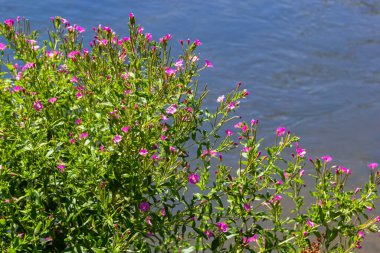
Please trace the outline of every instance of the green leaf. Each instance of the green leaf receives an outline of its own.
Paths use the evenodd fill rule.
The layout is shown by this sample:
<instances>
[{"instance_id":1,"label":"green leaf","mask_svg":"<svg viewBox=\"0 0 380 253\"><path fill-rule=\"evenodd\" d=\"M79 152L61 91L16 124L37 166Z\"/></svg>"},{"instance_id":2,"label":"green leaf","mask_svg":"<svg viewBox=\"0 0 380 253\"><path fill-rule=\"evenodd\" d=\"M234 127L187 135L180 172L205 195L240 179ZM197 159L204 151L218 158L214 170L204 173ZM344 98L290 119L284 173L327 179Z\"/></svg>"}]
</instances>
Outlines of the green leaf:
<instances>
[{"instance_id":1,"label":"green leaf","mask_svg":"<svg viewBox=\"0 0 380 253\"><path fill-rule=\"evenodd\" d=\"M191 247L182 250L181 252L184 253L190 253L194 251L194 247L193 246L189 246Z\"/></svg>"}]
</instances>

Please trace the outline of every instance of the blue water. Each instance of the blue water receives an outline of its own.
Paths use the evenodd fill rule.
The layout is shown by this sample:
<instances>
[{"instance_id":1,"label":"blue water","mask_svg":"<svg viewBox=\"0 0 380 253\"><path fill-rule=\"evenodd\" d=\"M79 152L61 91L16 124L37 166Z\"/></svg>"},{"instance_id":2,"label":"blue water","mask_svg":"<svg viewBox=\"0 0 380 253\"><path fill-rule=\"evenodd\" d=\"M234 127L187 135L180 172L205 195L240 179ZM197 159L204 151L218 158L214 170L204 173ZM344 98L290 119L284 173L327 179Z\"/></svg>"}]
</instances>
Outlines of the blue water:
<instances>
[{"instance_id":1,"label":"blue water","mask_svg":"<svg viewBox=\"0 0 380 253\"><path fill-rule=\"evenodd\" d=\"M200 49L202 59L209 59L216 68L207 70L202 74L201 81L207 84L211 94L206 100L206 106L213 109L216 105L215 98L235 87L236 83L241 81L252 94L242 102L242 107L239 111L246 120L253 118L260 120L261 135L266 138L271 138L277 126L282 125L301 137L301 145L308 150L308 156L313 157L330 154L336 163L353 168L354 184L360 184L367 178L368 172L367 164L372 161L380 163L380 0L240 0L187 1L181 0L143 0L126 1L118 0L96 1L83 0L49 1L32 1L28 0L6 1L0 0L0 19L21 16L29 18L33 28L44 34L50 25L49 17L59 15L86 28L87 37L91 32L91 28L100 24L110 26L118 33L127 35L128 12L133 12L146 32L151 32L155 39L167 33L172 33L174 45L173 52L177 54L179 48L176 44L179 39L200 39L203 44ZM380 252L380 238L373 237L361 252Z\"/></svg>"}]
</instances>

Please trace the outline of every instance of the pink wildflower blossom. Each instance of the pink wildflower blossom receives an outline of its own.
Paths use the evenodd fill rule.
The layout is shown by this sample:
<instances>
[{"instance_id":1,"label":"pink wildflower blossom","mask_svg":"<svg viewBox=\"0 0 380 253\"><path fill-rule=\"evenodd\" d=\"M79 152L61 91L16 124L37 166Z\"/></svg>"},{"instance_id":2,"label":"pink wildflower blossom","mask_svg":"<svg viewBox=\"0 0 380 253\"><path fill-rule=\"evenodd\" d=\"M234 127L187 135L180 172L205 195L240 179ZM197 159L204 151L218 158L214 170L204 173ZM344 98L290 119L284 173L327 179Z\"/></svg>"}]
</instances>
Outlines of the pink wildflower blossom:
<instances>
[{"instance_id":1,"label":"pink wildflower blossom","mask_svg":"<svg viewBox=\"0 0 380 253\"><path fill-rule=\"evenodd\" d=\"M0 50L3 51L8 47L4 44L2 43L1 43L0 44Z\"/></svg>"},{"instance_id":2,"label":"pink wildflower blossom","mask_svg":"<svg viewBox=\"0 0 380 253\"><path fill-rule=\"evenodd\" d=\"M204 232L207 237L207 238L211 238L213 235L212 231L208 230L204 230L206 231Z\"/></svg>"},{"instance_id":3,"label":"pink wildflower blossom","mask_svg":"<svg viewBox=\"0 0 380 253\"><path fill-rule=\"evenodd\" d=\"M231 102L230 103L228 107L229 110L231 110L235 109L235 102L233 101Z\"/></svg>"},{"instance_id":4,"label":"pink wildflower blossom","mask_svg":"<svg viewBox=\"0 0 380 253\"><path fill-rule=\"evenodd\" d=\"M223 95L221 96L219 96L216 101L219 103L223 102L225 98L225 96Z\"/></svg>"},{"instance_id":5,"label":"pink wildflower blossom","mask_svg":"<svg viewBox=\"0 0 380 253\"><path fill-rule=\"evenodd\" d=\"M80 92L79 91L76 95L77 99L81 99L82 97L82 93Z\"/></svg>"},{"instance_id":6,"label":"pink wildflower blossom","mask_svg":"<svg viewBox=\"0 0 380 253\"><path fill-rule=\"evenodd\" d=\"M53 97L49 99L48 100L49 103L54 104L57 100L58 98L57 97Z\"/></svg>"},{"instance_id":7,"label":"pink wildflower blossom","mask_svg":"<svg viewBox=\"0 0 380 253\"><path fill-rule=\"evenodd\" d=\"M214 66L209 60L205 60L205 66L208 68L213 68Z\"/></svg>"},{"instance_id":8,"label":"pink wildflower blossom","mask_svg":"<svg viewBox=\"0 0 380 253\"><path fill-rule=\"evenodd\" d=\"M251 209L251 206L247 203L244 204L244 208L248 213Z\"/></svg>"},{"instance_id":9,"label":"pink wildflower blossom","mask_svg":"<svg viewBox=\"0 0 380 253\"><path fill-rule=\"evenodd\" d=\"M172 115L175 113L176 113L177 109L177 105L176 104L172 104L169 108L166 109L166 113Z\"/></svg>"},{"instance_id":10,"label":"pink wildflower blossom","mask_svg":"<svg viewBox=\"0 0 380 253\"><path fill-rule=\"evenodd\" d=\"M4 24L8 26L9 27L13 27L14 25L14 20L12 19L6 19L4 22Z\"/></svg>"},{"instance_id":11,"label":"pink wildflower blossom","mask_svg":"<svg viewBox=\"0 0 380 253\"><path fill-rule=\"evenodd\" d=\"M145 36L145 38L149 43L152 39L152 34L150 33L146 33Z\"/></svg>"},{"instance_id":12,"label":"pink wildflower blossom","mask_svg":"<svg viewBox=\"0 0 380 253\"><path fill-rule=\"evenodd\" d=\"M125 126L120 129L125 133L129 133L128 132L130 128L129 126Z\"/></svg>"},{"instance_id":13,"label":"pink wildflower blossom","mask_svg":"<svg viewBox=\"0 0 380 253\"><path fill-rule=\"evenodd\" d=\"M232 136L233 134L234 133L230 130L228 128L225 132L227 136Z\"/></svg>"},{"instance_id":14,"label":"pink wildflower blossom","mask_svg":"<svg viewBox=\"0 0 380 253\"><path fill-rule=\"evenodd\" d=\"M167 68L165 70L166 75L170 77L171 76L175 75L177 71L177 69Z\"/></svg>"},{"instance_id":15,"label":"pink wildflower blossom","mask_svg":"<svg viewBox=\"0 0 380 253\"><path fill-rule=\"evenodd\" d=\"M68 56L70 59L76 60L76 55L80 55L80 52L78 51L73 51L69 53Z\"/></svg>"},{"instance_id":16,"label":"pink wildflower blossom","mask_svg":"<svg viewBox=\"0 0 380 253\"><path fill-rule=\"evenodd\" d=\"M86 132L82 132L84 133L81 133L78 137L79 140L84 139L88 137L88 133Z\"/></svg>"},{"instance_id":17,"label":"pink wildflower blossom","mask_svg":"<svg viewBox=\"0 0 380 253\"><path fill-rule=\"evenodd\" d=\"M119 144L117 143L121 142L122 138L122 136L118 135L117 135L113 138L113 141L115 144Z\"/></svg>"},{"instance_id":18,"label":"pink wildflower blossom","mask_svg":"<svg viewBox=\"0 0 380 253\"><path fill-rule=\"evenodd\" d=\"M242 127L244 123L243 122L239 122L233 126L235 127L233 128L241 128Z\"/></svg>"},{"instance_id":19,"label":"pink wildflower blossom","mask_svg":"<svg viewBox=\"0 0 380 253\"><path fill-rule=\"evenodd\" d=\"M60 163L57 167L60 172L63 173L65 168L65 165L61 164Z\"/></svg>"},{"instance_id":20,"label":"pink wildflower blossom","mask_svg":"<svg viewBox=\"0 0 380 253\"><path fill-rule=\"evenodd\" d=\"M308 218L307 224L310 228L311 226L311 228L315 226L315 224L309 219Z\"/></svg>"},{"instance_id":21,"label":"pink wildflower blossom","mask_svg":"<svg viewBox=\"0 0 380 253\"><path fill-rule=\"evenodd\" d=\"M301 148L298 143L297 141L296 143L296 149L297 155L303 158L305 156L306 152L306 150Z\"/></svg>"},{"instance_id":22,"label":"pink wildflower blossom","mask_svg":"<svg viewBox=\"0 0 380 253\"><path fill-rule=\"evenodd\" d=\"M371 163L367 166L372 170L374 170L377 166L378 168L378 164L376 163Z\"/></svg>"},{"instance_id":23,"label":"pink wildflower blossom","mask_svg":"<svg viewBox=\"0 0 380 253\"><path fill-rule=\"evenodd\" d=\"M284 127L278 127L276 131L276 135L279 136L283 136L285 134L286 130L286 128Z\"/></svg>"},{"instance_id":24,"label":"pink wildflower blossom","mask_svg":"<svg viewBox=\"0 0 380 253\"><path fill-rule=\"evenodd\" d=\"M202 45L202 44L199 39L196 39L194 42L195 47L196 46L198 46Z\"/></svg>"},{"instance_id":25,"label":"pink wildflower blossom","mask_svg":"<svg viewBox=\"0 0 380 253\"><path fill-rule=\"evenodd\" d=\"M188 178L189 183L193 184L197 184L199 181L199 175L195 174L190 174Z\"/></svg>"},{"instance_id":26,"label":"pink wildflower blossom","mask_svg":"<svg viewBox=\"0 0 380 253\"><path fill-rule=\"evenodd\" d=\"M321 159L325 161L323 162L326 162L327 163L332 161L332 157L327 155L326 156L322 156Z\"/></svg>"},{"instance_id":27,"label":"pink wildflower blossom","mask_svg":"<svg viewBox=\"0 0 380 253\"><path fill-rule=\"evenodd\" d=\"M149 152L145 149L141 149L139 152L140 155L146 157L148 153Z\"/></svg>"},{"instance_id":28,"label":"pink wildflower blossom","mask_svg":"<svg viewBox=\"0 0 380 253\"><path fill-rule=\"evenodd\" d=\"M74 28L76 29L78 33L82 33L85 32L85 29L82 27L78 25L74 24Z\"/></svg>"},{"instance_id":29,"label":"pink wildflower blossom","mask_svg":"<svg viewBox=\"0 0 380 253\"><path fill-rule=\"evenodd\" d=\"M150 208L150 204L147 202L141 202L139 206L140 210L143 212L147 212Z\"/></svg>"},{"instance_id":30,"label":"pink wildflower blossom","mask_svg":"<svg viewBox=\"0 0 380 253\"><path fill-rule=\"evenodd\" d=\"M257 235L253 235L252 237L246 238L248 237L244 237L242 238L243 244L244 246L248 246L248 244L252 242L256 242L257 240Z\"/></svg>"},{"instance_id":31,"label":"pink wildflower blossom","mask_svg":"<svg viewBox=\"0 0 380 253\"><path fill-rule=\"evenodd\" d=\"M38 101L34 102L33 106L37 111L41 111L44 107L42 103L41 103L39 99Z\"/></svg>"},{"instance_id":32,"label":"pink wildflower blossom","mask_svg":"<svg viewBox=\"0 0 380 253\"><path fill-rule=\"evenodd\" d=\"M73 76L70 80L70 82L77 83L78 81L76 76Z\"/></svg>"},{"instance_id":33,"label":"pink wildflower blossom","mask_svg":"<svg viewBox=\"0 0 380 253\"><path fill-rule=\"evenodd\" d=\"M253 148L249 147L244 147L242 150L243 153L247 153Z\"/></svg>"},{"instance_id":34,"label":"pink wildflower blossom","mask_svg":"<svg viewBox=\"0 0 380 253\"><path fill-rule=\"evenodd\" d=\"M181 68L183 65L183 61L184 60L180 59L175 62L175 66L178 68Z\"/></svg>"},{"instance_id":35,"label":"pink wildflower blossom","mask_svg":"<svg viewBox=\"0 0 380 253\"><path fill-rule=\"evenodd\" d=\"M25 64L22 68L23 71L27 69L34 68L35 67L35 63L31 62L29 62Z\"/></svg>"},{"instance_id":36,"label":"pink wildflower blossom","mask_svg":"<svg viewBox=\"0 0 380 253\"><path fill-rule=\"evenodd\" d=\"M218 222L217 225L220 231L224 233L228 232L228 225L226 223L222 222Z\"/></svg>"},{"instance_id":37,"label":"pink wildflower blossom","mask_svg":"<svg viewBox=\"0 0 380 253\"><path fill-rule=\"evenodd\" d=\"M258 122L258 120L253 119L249 122L251 122L251 125L256 125Z\"/></svg>"}]
</instances>

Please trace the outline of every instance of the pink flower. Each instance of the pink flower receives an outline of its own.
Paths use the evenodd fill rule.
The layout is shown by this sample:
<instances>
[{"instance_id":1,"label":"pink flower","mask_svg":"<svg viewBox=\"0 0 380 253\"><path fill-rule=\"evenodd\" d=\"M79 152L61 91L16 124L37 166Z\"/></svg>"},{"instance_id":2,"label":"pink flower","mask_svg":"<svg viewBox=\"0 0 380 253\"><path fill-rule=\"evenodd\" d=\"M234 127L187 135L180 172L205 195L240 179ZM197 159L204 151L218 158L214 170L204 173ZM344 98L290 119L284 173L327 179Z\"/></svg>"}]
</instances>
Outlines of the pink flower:
<instances>
[{"instance_id":1,"label":"pink flower","mask_svg":"<svg viewBox=\"0 0 380 253\"><path fill-rule=\"evenodd\" d=\"M147 212L150 208L150 204L147 202L141 202L139 206L140 210L143 212Z\"/></svg>"},{"instance_id":2,"label":"pink flower","mask_svg":"<svg viewBox=\"0 0 380 253\"><path fill-rule=\"evenodd\" d=\"M166 68L165 71L166 75L170 77L171 76L175 75L177 71L177 69Z\"/></svg>"},{"instance_id":3,"label":"pink flower","mask_svg":"<svg viewBox=\"0 0 380 253\"><path fill-rule=\"evenodd\" d=\"M282 198L282 196L281 195L278 195L274 196L270 201L269 199L269 203L274 203L279 202Z\"/></svg>"},{"instance_id":4,"label":"pink flower","mask_svg":"<svg viewBox=\"0 0 380 253\"><path fill-rule=\"evenodd\" d=\"M31 62L27 62L22 68L23 71L27 69L34 68L35 67L35 63Z\"/></svg>"},{"instance_id":5,"label":"pink flower","mask_svg":"<svg viewBox=\"0 0 380 253\"><path fill-rule=\"evenodd\" d=\"M358 233L358 237L360 238L364 238L365 236L364 237L364 233L361 229Z\"/></svg>"},{"instance_id":6,"label":"pink flower","mask_svg":"<svg viewBox=\"0 0 380 253\"><path fill-rule=\"evenodd\" d=\"M249 147L244 147L242 150L243 153L247 153L253 148Z\"/></svg>"},{"instance_id":7,"label":"pink flower","mask_svg":"<svg viewBox=\"0 0 380 253\"><path fill-rule=\"evenodd\" d=\"M128 132L130 128L129 126L125 126L120 129L125 133L129 133Z\"/></svg>"},{"instance_id":8,"label":"pink flower","mask_svg":"<svg viewBox=\"0 0 380 253\"><path fill-rule=\"evenodd\" d=\"M380 222L380 216L378 216L375 218L376 222Z\"/></svg>"},{"instance_id":9,"label":"pink flower","mask_svg":"<svg viewBox=\"0 0 380 253\"><path fill-rule=\"evenodd\" d=\"M80 92L79 91L76 95L77 99L81 99L82 97L82 93Z\"/></svg>"},{"instance_id":10,"label":"pink flower","mask_svg":"<svg viewBox=\"0 0 380 253\"><path fill-rule=\"evenodd\" d=\"M214 67L212 63L208 60L205 60L205 66L209 68L213 68Z\"/></svg>"},{"instance_id":11,"label":"pink flower","mask_svg":"<svg viewBox=\"0 0 380 253\"><path fill-rule=\"evenodd\" d=\"M202 44L199 39L196 39L194 42L195 47L196 46L198 46L202 45Z\"/></svg>"},{"instance_id":12,"label":"pink flower","mask_svg":"<svg viewBox=\"0 0 380 253\"><path fill-rule=\"evenodd\" d=\"M244 246L248 246L248 244L252 242L256 242L257 240L257 235L253 235L252 237L246 238L248 237L244 237L242 238L243 244Z\"/></svg>"},{"instance_id":13,"label":"pink flower","mask_svg":"<svg viewBox=\"0 0 380 253\"><path fill-rule=\"evenodd\" d=\"M85 29L82 27L78 25L74 24L74 28L79 32L77 33L81 33L85 32Z\"/></svg>"},{"instance_id":14,"label":"pink flower","mask_svg":"<svg viewBox=\"0 0 380 253\"><path fill-rule=\"evenodd\" d=\"M308 218L307 224L310 228L311 226L311 228L315 226L315 224L309 219Z\"/></svg>"},{"instance_id":15,"label":"pink flower","mask_svg":"<svg viewBox=\"0 0 380 253\"><path fill-rule=\"evenodd\" d=\"M14 20L12 19L8 19L4 21L4 24L8 26L9 27L13 27L14 25Z\"/></svg>"},{"instance_id":16,"label":"pink flower","mask_svg":"<svg viewBox=\"0 0 380 253\"><path fill-rule=\"evenodd\" d=\"M300 148L297 141L296 143L296 151L298 155L299 156L303 158L305 155L306 154L306 150L301 148L301 146Z\"/></svg>"},{"instance_id":17,"label":"pink flower","mask_svg":"<svg viewBox=\"0 0 380 253\"><path fill-rule=\"evenodd\" d=\"M48 100L49 103L54 104L57 100L58 98L57 97L53 97L49 99Z\"/></svg>"},{"instance_id":18,"label":"pink flower","mask_svg":"<svg viewBox=\"0 0 380 253\"><path fill-rule=\"evenodd\" d=\"M0 50L3 51L8 47L4 44L2 43L1 43L0 44Z\"/></svg>"},{"instance_id":19,"label":"pink flower","mask_svg":"<svg viewBox=\"0 0 380 253\"><path fill-rule=\"evenodd\" d=\"M145 157L146 155L147 157L148 151L145 149L141 149L139 152L140 155Z\"/></svg>"},{"instance_id":20,"label":"pink flower","mask_svg":"<svg viewBox=\"0 0 380 253\"><path fill-rule=\"evenodd\" d=\"M227 136L232 136L233 134L234 133L230 130L228 128L225 132Z\"/></svg>"},{"instance_id":21,"label":"pink flower","mask_svg":"<svg viewBox=\"0 0 380 253\"><path fill-rule=\"evenodd\" d=\"M233 101L231 102L230 103L228 107L229 110L231 110L235 109L235 102Z\"/></svg>"},{"instance_id":22,"label":"pink flower","mask_svg":"<svg viewBox=\"0 0 380 253\"><path fill-rule=\"evenodd\" d=\"M284 127L278 127L276 131L276 135L279 136L283 136L285 134L286 130L286 128Z\"/></svg>"},{"instance_id":23,"label":"pink flower","mask_svg":"<svg viewBox=\"0 0 380 253\"><path fill-rule=\"evenodd\" d=\"M225 98L225 96L223 95L221 96L219 96L216 101L219 103L223 102Z\"/></svg>"},{"instance_id":24,"label":"pink flower","mask_svg":"<svg viewBox=\"0 0 380 253\"><path fill-rule=\"evenodd\" d=\"M154 154L154 156L153 154L151 158L153 159L151 160L158 161L158 159L159 159L157 154Z\"/></svg>"},{"instance_id":25,"label":"pink flower","mask_svg":"<svg viewBox=\"0 0 380 253\"><path fill-rule=\"evenodd\" d=\"M346 168L342 166L338 166L340 167L335 171L337 174L342 173L349 175L351 174L351 170Z\"/></svg>"},{"instance_id":26,"label":"pink flower","mask_svg":"<svg viewBox=\"0 0 380 253\"><path fill-rule=\"evenodd\" d=\"M326 162L327 163L332 161L332 157L327 155L326 156L322 156L321 159L325 161L323 162Z\"/></svg>"},{"instance_id":27,"label":"pink flower","mask_svg":"<svg viewBox=\"0 0 380 253\"><path fill-rule=\"evenodd\" d=\"M80 125L82 121L81 118L78 118L75 123L78 125Z\"/></svg>"},{"instance_id":28,"label":"pink flower","mask_svg":"<svg viewBox=\"0 0 380 253\"><path fill-rule=\"evenodd\" d=\"M248 131L248 126L244 124L242 127L243 128L241 128L244 133Z\"/></svg>"},{"instance_id":29,"label":"pink flower","mask_svg":"<svg viewBox=\"0 0 380 253\"><path fill-rule=\"evenodd\" d=\"M228 230L228 225L226 223L222 222L218 222L217 225L220 231L224 233L226 233Z\"/></svg>"},{"instance_id":30,"label":"pink flower","mask_svg":"<svg viewBox=\"0 0 380 253\"><path fill-rule=\"evenodd\" d=\"M249 122L251 122L251 125L256 125L258 122L258 120L253 119Z\"/></svg>"},{"instance_id":31,"label":"pink flower","mask_svg":"<svg viewBox=\"0 0 380 253\"><path fill-rule=\"evenodd\" d=\"M75 139L71 138L73 139L70 139L70 143L73 144L75 143Z\"/></svg>"},{"instance_id":32,"label":"pink flower","mask_svg":"<svg viewBox=\"0 0 380 253\"><path fill-rule=\"evenodd\" d=\"M183 61L184 60L180 59L175 62L175 66L178 68L181 68L183 65Z\"/></svg>"},{"instance_id":33,"label":"pink flower","mask_svg":"<svg viewBox=\"0 0 380 253\"><path fill-rule=\"evenodd\" d=\"M169 108L166 109L166 113L172 115L175 113L176 113L177 109L177 105L176 104L172 104Z\"/></svg>"},{"instance_id":34,"label":"pink flower","mask_svg":"<svg viewBox=\"0 0 380 253\"><path fill-rule=\"evenodd\" d=\"M213 235L212 231L208 230L204 230L206 231L204 232L207 237L207 238L211 238Z\"/></svg>"},{"instance_id":35,"label":"pink flower","mask_svg":"<svg viewBox=\"0 0 380 253\"><path fill-rule=\"evenodd\" d=\"M149 43L152 39L152 34L148 33L145 34L145 38Z\"/></svg>"},{"instance_id":36,"label":"pink flower","mask_svg":"<svg viewBox=\"0 0 380 253\"><path fill-rule=\"evenodd\" d=\"M306 170L301 170L299 174L301 178L304 174L306 172L304 171Z\"/></svg>"},{"instance_id":37,"label":"pink flower","mask_svg":"<svg viewBox=\"0 0 380 253\"><path fill-rule=\"evenodd\" d=\"M122 136L118 135L117 135L113 138L113 142L116 144L117 144L122 140Z\"/></svg>"},{"instance_id":38,"label":"pink flower","mask_svg":"<svg viewBox=\"0 0 380 253\"><path fill-rule=\"evenodd\" d=\"M247 203L244 204L244 208L248 213L251 209L251 206Z\"/></svg>"},{"instance_id":39,"label":"pink flower","mask_svg":"<svg viewBox=\"0 0 380 253\"><path fill-rule=\"evenodd\" d=\"M199 181L199 175L195 174L190 174L188 178L189 183L193 184L197 184Z\"/></svg>"},{"instance_id":40,"label":"pink flower","mask_svg":"<svg viewBox=\"0 0 380 253\"><path fill-rule=\"evenodd\" d=\"M76 76L75 76L71 78L70 81L70 82L77 83L78 81Z\"/></svg>"},{"instance_id":41,"label":"pink flower","mask_svg":"<svg viewBox=\"0 0 380 253\"><path fill-rule=\"evenodd\" d=\"M88 133L86 132L82 132L84 133L81 133L78 137L79 140L84 139L88 137Z\"/></svg>"},{"instance_id":42,"label":"pink flower","mask_svg":"<svg viewBox=\"0 0 380 253\"><path fill-rule=\"evenodd\" d=\"M378 164L376 163L371 163L367 166L372 170L374 170L377 166L378 168Z\"/></svg>"},{"instance_id":43,"label":"pink flower","mask_svg":"<svg viewBox=\"0 0 380 253\"><path fill-rule=\"evenodd\" d=\"M78 51L73 51L69 53L68 56L70 59L76 60L76 55L80 55L80 52Z\"/></svg>"},{"instance_id":44,"label":"pink flower","mask_svg":"<svg viewBox=\"0 0 380 253\"><path fill-rule=\"evenodd\" d=\"M238 123L234 125L234 128L241 128L244 123L242 122L238 122Z\"/></svg>"},{"instance_id":45,"label":"pink flower","mask_svg":"<svg viewBox=\"0 0 380 253\"><path fill-rule=\"evenodd\" d=\"M41 103L39 99L38 101L34 102L33 106L37 111L41 111L44 107L42 103Z\"/></svg>"},{"instance_id":46,"label":"pink flower","mask_svg":"<svg viewBox=\"0 0 380 253\"><path fill-rule=\"evenodd\" d=\"M65 165L61 164L60 163L57 167L61 173L63 173L65 168Z\"/></svg>"}]
</instances>

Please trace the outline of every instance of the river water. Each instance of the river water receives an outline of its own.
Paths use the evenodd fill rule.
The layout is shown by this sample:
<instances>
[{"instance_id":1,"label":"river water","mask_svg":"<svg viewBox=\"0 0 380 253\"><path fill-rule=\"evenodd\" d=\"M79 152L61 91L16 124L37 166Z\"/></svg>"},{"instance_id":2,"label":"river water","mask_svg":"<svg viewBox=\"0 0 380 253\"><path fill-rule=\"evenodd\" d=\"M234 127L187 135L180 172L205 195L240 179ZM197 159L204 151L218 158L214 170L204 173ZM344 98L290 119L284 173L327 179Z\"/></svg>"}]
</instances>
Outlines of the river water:
<instances>
[{"instance_id":1,"label":"river water","mask_svg":"<svg viewBox=\"0 0 380 253\"><path fill-rule=\"evenodd\" d=\"M205 105L211 109L216 107L215 99L235 87L236 83L241 82L252 94L242 103L239 111L245 120L259 119L261 136L271 140L277 126L283 126L301 137L301 144L312 158L327 154L333 156L336 163L353 169L353 185L362 184L369 174L368 163L380 161L380 0L374 0L215 0L211 1L159 0L136 0L130 1L114 0L98 1L82 0L78 1L72 0L60 1L56 0L34 1L26 0L8 1L0 0L0 19L22 16L29 18L33 27L43 34L50 26L49 17L59 15L86 28L89 35L92 27L100 24L112 27L117 33L128 35L128 14L133 11L138 21L156 39L167 33L172 33L176 54L179 48L176 44L179 39L199 39L203 44L200 49L202 59L209 59L215 67L202 72L201 81L208 85L210 92ZM380 252L380 239L374 235L364 245L362 252ZM236 158L234 154L227 158Z\"/></svg>"}]
</instances>

